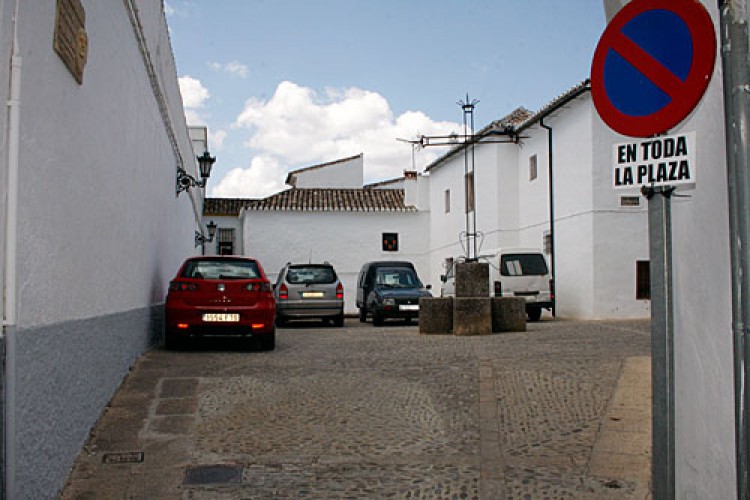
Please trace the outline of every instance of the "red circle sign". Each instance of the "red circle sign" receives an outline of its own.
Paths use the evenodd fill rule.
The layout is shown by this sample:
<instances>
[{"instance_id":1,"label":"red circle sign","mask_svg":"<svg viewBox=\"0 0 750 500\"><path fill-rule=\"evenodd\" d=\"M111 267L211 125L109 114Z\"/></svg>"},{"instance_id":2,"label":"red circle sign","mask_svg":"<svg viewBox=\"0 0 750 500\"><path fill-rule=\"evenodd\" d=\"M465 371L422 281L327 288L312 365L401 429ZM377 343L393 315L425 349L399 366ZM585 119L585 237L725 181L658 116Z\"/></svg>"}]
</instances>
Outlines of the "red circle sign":
<instances>
[{"instance_id":1,"label":"red circle sign","mask_svg":"<svg viewBox=\"0 0 750 500\"><path fill-rule=\"evenodd\" d=\"M704 94L714 69L716 54L716 37L712 20L705 8L698 0L633 0L614 17L605 30L594 53L591 72L592 98L598 113L609 127L625 136L648 137L668 131L691 113Z\"/></svg>"}]
</instances>

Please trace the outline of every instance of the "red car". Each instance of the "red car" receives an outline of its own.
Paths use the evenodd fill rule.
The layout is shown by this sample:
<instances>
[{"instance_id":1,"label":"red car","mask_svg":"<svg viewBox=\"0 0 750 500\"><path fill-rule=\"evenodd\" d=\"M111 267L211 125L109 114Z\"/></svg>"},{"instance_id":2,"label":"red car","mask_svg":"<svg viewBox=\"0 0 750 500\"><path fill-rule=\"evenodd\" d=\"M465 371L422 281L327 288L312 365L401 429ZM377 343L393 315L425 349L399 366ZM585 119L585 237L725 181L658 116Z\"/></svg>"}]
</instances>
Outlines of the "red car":
<instances>
[{"instance_id":1,"label":"red car","mask_svg":"<svg viewBox=\"0 0 750 500\"><path fill-rule=\"evenodd\" d=\"M271 285L258 261L251 258L232 256L201 256L187 259L170 285L166 301L165 344L167 349L175 349L187 338L201 336L236 336L257 338L263 350L273 350L275 346L275 321L276 306Z\"/></svg>"}]
</instances>

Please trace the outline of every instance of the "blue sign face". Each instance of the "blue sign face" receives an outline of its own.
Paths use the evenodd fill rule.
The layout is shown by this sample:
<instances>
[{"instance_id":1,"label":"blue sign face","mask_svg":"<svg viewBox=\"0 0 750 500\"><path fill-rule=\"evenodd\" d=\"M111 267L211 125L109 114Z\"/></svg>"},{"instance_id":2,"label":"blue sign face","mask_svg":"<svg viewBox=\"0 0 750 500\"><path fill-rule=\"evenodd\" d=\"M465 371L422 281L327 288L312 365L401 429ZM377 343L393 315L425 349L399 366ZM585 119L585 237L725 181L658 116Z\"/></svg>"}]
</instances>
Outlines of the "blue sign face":
<instances>
[{"instance_id":1,"label":"blue sign face","mask_svg":"<svg viewBox=\"0 0 750 500\"><path fill-rule=\"evenodd\" d=\"M704 93L713 71L715 56L715 37L712 20L698 0L632 0L612 21L603 34L596 51L592 67L592 92L597 110L610 127L623 134L644 137L663 132L680 122L693 109Z\"/></svg>"}]
</instances>

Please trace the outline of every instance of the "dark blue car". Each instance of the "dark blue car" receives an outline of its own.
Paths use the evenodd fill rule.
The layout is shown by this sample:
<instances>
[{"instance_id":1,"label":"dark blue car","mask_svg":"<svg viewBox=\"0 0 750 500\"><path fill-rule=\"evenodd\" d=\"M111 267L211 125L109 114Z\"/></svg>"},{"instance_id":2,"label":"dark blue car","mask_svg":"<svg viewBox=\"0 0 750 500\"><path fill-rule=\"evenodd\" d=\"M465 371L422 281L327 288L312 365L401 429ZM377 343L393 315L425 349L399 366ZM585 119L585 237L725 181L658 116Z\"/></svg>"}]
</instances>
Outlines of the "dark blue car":
<instances>
[{"instance_id":1,"label":"dark blue car","mask_svg":"<svg viewBox=\"0 0 750 500\"><path fill-rule=\"evenodd\" d=\"M373 325L378 326L382 325L385 319L392 318L399 318L408 321L419 316L419 301L421 297L431 297L431 294L422 284L413 268L409 267L376 267L371 289L366 299L366 311L372 313Z\"/></svg>"}]
</instances>

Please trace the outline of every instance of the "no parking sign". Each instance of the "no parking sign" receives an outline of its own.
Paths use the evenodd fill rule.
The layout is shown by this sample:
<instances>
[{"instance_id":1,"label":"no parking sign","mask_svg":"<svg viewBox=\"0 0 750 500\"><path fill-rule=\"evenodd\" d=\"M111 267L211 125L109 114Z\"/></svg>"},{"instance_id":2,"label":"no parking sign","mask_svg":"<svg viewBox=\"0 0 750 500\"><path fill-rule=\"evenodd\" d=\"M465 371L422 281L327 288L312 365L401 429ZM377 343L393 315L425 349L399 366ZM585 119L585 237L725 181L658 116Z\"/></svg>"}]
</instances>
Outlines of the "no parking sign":
<instances>
[{"instance_id":1,"label":"no parking sign","mask_svg":"<svg viewBox=\"0 0 750 500\"><path fill-rule=\"evenodd\" d=\"M593 101L598 112L607 125L621 134L636 137L647 137L666 132L687 117L701 99L709 83L715 65L716 39L712 20L705 8L698 0L633 0L614 17L602 35L593 58L591 76Z\"/></svg>"}]
</instances>

